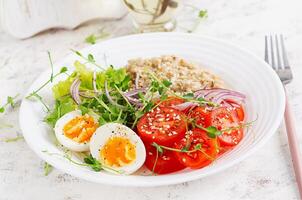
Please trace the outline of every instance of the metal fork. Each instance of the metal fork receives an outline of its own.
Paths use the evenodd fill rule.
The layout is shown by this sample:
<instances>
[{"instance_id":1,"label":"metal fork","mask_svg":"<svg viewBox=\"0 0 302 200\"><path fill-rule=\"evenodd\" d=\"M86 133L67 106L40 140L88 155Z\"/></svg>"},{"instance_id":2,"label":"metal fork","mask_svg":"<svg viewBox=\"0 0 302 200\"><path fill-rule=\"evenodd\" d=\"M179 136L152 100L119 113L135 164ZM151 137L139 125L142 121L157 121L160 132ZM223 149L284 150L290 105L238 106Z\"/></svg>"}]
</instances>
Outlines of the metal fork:
<instances>
[{"instance_id":1,"label":"metal fork","mask_svg":"<svg viewBox=\"0 0 302 200\"><path fill-rule=\"evenodd\" d=\"M277 35L273 36L271 35L269 36L265 36L265 61L275 70L278 75L284 86L292 81L293 76L288 60L285 48L283 35ZM285 92L286 96L286 103L285 112L284 116L288 139L289 147L291 153L293 165L300 195L300 199L302 199L302 158L300 152L298 140L293 118L293 114L289 104L286 88L284 87Z\"/></svg>"}]
</instances>

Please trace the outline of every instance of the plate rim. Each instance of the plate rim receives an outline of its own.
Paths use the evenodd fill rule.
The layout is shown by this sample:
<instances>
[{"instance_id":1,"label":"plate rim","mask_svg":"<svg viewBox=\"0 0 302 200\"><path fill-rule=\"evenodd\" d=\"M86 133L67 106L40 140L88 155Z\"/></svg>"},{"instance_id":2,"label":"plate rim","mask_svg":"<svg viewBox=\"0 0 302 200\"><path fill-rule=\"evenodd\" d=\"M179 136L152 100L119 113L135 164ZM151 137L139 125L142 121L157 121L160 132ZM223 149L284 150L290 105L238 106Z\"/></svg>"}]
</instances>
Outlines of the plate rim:
<instances>
[{"instance_id":1,"label":"plate rim","mask_svg":"<svg viewBox=\"0 0 302 200\"><path fill-rule=\"evenodd\" d=\"M246 55L263 64L269 72L275 83L276 89L278 91L280 100L280 106L277 118L271 127L269 133L266 134L254 147L249 149L245 154L235 160L230 161L222 167L218 167L214 170L210 171L206 174L201 173L194 176L185 176L182 174L175 174L167 175L172 178L169 180L162 180L157 183L151 182L147 182L141 183L121 181L122 182L116 182L110 181L106 179L96 179L89 176L89 178L81 173L74 172L71 168L65 168L55 162L39 149L36 149L35 145L28 139L26 132L29 130L25 130L25 122L23 118L26 100L25 97L22 100L19 113L19 120L20 128L23 134L25 140L29 147L33 151L42 159L61 171L88 181L102 184L118 186L133 187L148 187L168 185L172 185L195 180L200 179L207 176L211 176L212 174L219 173L241 162L251 155L265 144L275 133L280 125L283 118L283 114L285 110L285 94L282 83L277 75L269 65L262 59L254 53L235 44L230 42L212 37L197 34L172 32L173 33L149 33L128 35L107 40L96 44L96 45L83 48L79 51L88 52L92 48L97 48L97 45L101 46L114 41L123 40L127 40L128 38L145 37L160 37L168 35L172 37L175 36L194 37L197 39L205 40L209 40L215 43L220 43L220 45L226 46L237 49L242 52ZM30 88L31 89L39 79L43 75L48 73L52 70L48 69L39 74L26 91L25 96L31 92ZM68 57L70 57L73 53L69 53L63 58L54 63L54 66L61 62ZM162 175L159 177L163 177Z\"/></svg>"}]
</instances>

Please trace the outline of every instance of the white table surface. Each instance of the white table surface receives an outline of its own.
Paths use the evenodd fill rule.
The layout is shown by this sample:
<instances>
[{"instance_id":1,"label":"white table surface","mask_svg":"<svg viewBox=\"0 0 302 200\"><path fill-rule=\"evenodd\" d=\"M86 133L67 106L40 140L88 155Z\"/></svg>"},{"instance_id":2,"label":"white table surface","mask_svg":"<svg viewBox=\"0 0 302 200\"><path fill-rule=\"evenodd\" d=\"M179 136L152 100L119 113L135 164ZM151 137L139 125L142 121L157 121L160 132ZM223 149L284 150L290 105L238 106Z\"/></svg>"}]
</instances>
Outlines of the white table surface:
<instances>
[{"instance_id":1,"label":"white table surface","mask_svg":"<svg viewBox=\"0 0 302 200\"><path fill-rule=\"evenodd\" d=\"M0 200L55 200L134 199L146 200L153 199L171 199L175 200L190 199L222 199L226 200L245 199L284 199L289 200L298 199L298 195L289 152L286 135L283 124L278 131L265 146L241 163L221 173L192 182L177 185L153 188L128 188L114 187L87 182L71 176L54 169L46 178L43 173L43 161L34 154L23 140L10 143L0 142ZM288 50L289 58L295 77L294 81L288 86L291 103L296 117L298 134L302 131L302 86L302 27L301 0L285 0L204 0L195 2L195 6L208 9L209 16L207 20L203 21L195 33L211 36L230 41L250 50L263 57L264 43L264 35L268 33L283 33L286 37L286 45ZM54 62L59 60L69 53L69 48L80 49L89 45L84 42L84 38L88 35L96 32L98 28L105 26L107 31L114 37L131 33L132 28L129 17L128 16L118 21L95 22L73 30L53 30L23 41L17 40L0 31L0 102L5 101L6 96L18 93L22 94L39 75L43 71L49 67L46 51L51 50ZM0 123L14 124L13 128L0 128L0 140L22 134L18 125L18 109L0 115Z\"/></svg>"}]
</instances>

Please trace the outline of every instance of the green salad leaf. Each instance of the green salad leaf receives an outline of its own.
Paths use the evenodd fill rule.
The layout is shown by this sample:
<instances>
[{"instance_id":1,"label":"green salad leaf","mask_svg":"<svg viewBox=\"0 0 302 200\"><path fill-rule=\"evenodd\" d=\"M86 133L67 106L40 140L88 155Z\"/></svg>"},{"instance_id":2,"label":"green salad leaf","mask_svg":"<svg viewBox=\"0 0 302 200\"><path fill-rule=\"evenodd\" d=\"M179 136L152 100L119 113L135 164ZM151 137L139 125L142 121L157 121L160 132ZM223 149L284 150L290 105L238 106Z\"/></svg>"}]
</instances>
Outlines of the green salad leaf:
<instances>
[{"instance_id":1,"label":"green salad leaf","mask_svg":"<svg viewBox=\"0 0 302 200\"><path fill-rule=\"evenodd\" d=\"M73 81L78 77L81 81L80 89L84 90L88 90L88 91L93 89L93 71L87 68L85 64L76 61L74 64L75 70L67 79L59 82L53 86L53 94L55 99L58 99L70 93L70 87ZM108 87L112 88L116 86L121 90L124 91L128 89L130 84L131 78L127 73L125 68L115 69L111 66L104 71L97 72L96 77L96 83L97 89L104 90L105 81L107 81Z\"/></svg>"},{"instance_id":2,"label":"green salad leaf","mask_svg":"<svg viewBox=\"0 0 302 200\"><path fill-rule=\"evenodd\" d=\"M93 89L92 78L93 80L93 71L89 70L86 66L78 61L75 61L74 65L75 69L75 71L80 79L81 81L81 85L80 87L84 89Z\"/></svg>"},{"instance_id":3,"label":"green salad leaf","mask_svg":"<svg viewBox=\"0 0 302 200\"><path fill-rule=\"evenodd\" d=\"M113 88L115 84L120 90L124 91L128 89L129 87L131 78L130 77L127 73L125 68L115 69L111 66L105 71L97 74L97 76L96 81L98 90L99 89L104 89L105 82L106 80L109 87L109 88Z\"/></svg>"},{"instance_id":4,"label":"green salad leaf","mask_svg":"<svg viewBox=\"0 0 302 200\"><path fill-rule=\"evenodd\" d=\"M52 127L54 127L57 120L65 114L72 111L76 109L77 106L72 99L68 95L67 97L61 98L56 100L55 105L53 111L48 114L45 118L45 122L49 124Z\"/></svg>"},{"instance_id":5,"label":"green salad leaf","mask_svg":"<svg viewBox=\"0 0 302 200\"><path fill-rule=\"evenodd\" d=\"M64 96L69 94L70 92L70 87L77 76L77 73L75 72L71 74L66 80L58 82L56 85L54 85L52 89L53 93L55 99L58 99Z\"/></svg>"}]
</instances>

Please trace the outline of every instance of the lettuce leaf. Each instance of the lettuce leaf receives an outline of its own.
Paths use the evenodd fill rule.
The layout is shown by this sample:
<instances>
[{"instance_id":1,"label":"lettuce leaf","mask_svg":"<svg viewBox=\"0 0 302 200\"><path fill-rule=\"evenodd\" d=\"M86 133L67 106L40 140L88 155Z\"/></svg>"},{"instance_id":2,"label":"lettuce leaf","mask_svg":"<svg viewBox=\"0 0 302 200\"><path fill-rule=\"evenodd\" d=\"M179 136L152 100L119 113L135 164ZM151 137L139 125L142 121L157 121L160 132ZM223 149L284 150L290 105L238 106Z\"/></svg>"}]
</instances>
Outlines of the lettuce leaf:
<instances>
[{"instance_id":1,"label":"lettuce leaf","mask_svg":"<svg viewBox=\"0 0 302 200\"><path fill-rule=\"evenodd\" d=\"M88 69L86 66L78 61L75 61L74 65L75 69L75 71L65 80L60 82L53 86L52 91L53 89L53 94L55 99L58 99L70 93L70 87L73 81L78 77L81 81L80 89L85 90L93 90L93 71ZM120 90L124 91L128 89L129 87L130 81L130 77L127 73L125 68L115 69L111 66L106 70L101 72L97 72L96 79L96 83L97 89L102 90L104 90L104 85L106 80L109 88L114 88L115 84Z\"/></svg>"},{"instance_id":2,"label":"lettuce leaf","mask_svg":"<svg viewBox=\"0 0 302 200\"><path fill-rule=\"evenodd\" d=\"M56 85L54 85L52 89L53 93L55 99L58 99L70 93L70 87L73 82L77 76L77 72L76 74L75 72L71 74L66 80L58 82Z\"/></svg>"},{"instance_id":3,"label":"lettuce leaf","mask_svg":"<svg viewBox=\"0 0 302 200\"><path fill-rule=\"evenodd\" d=\"M67 113L72 111L76 109L77 107L77 105L76 105L71 97L67 96L67 97L60 98L60 100L56 100L55 105L53 111L46 116L44 120L47 123L52 127L54 127L57 120Z\"/></svg>"},{"instance_id":4,"label":"lettuce leaf","mask_svg":"<svg viewBox=\"0 0 302 200\"><path fill-rule=\"evenodd\" d=\"M109 87L114 87L115 84L120 90L124 91L128 89L129 87L130 81L130 77L127 73L125 68L115 69L111 66L106 70L106 71L98 73L96 81L98 89L104 89L104 85L106 80Z\"/></svg>"},{"instance_id":5,"label":"lettuce leaf","mask_svg":"<svg viewBox=\"0 0 302 200\"><path fill-rule=\"evenodd\" d=\"M79 77L81 81L81 86L79 87L86 89L93 89L93 83L92 85L93 75L93 71L89 70L86 66L78 61L75 61L74 66Z\"/></svg>"}]
</instances>

